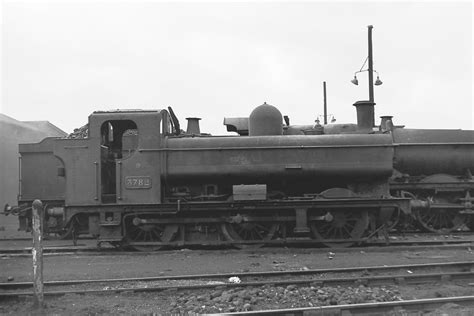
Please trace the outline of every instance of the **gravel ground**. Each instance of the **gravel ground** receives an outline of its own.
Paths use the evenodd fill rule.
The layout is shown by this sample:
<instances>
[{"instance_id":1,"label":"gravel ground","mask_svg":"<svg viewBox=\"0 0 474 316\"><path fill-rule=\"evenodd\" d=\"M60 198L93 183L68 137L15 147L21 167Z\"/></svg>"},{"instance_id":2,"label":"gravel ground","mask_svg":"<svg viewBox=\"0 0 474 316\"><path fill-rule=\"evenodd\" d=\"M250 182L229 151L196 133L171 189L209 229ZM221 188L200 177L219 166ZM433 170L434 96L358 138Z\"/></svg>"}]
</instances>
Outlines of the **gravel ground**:
<instances>
[{"instance_id":1,"label":"gravel ground","mask_svg":"<svg viewBox=\"0 0 474 316\"><path fill-rule=\"evenodd\" d=\"M43 314L48 315L146 315L154 314L163 315L183 315L207 313L217 313L299 307L311 307L357 303L393 301L405 299L436 297L442 297L454 295L469 295L470 289L460 286L453 285L445 286L441 289L439 284L417 288L409 287L367 287L363 286L353 287L298 287L294 286L278 287L241 288L206 291L187 291L183 292L169 291L157 293L125 293L109 295L85 295L71 294L54 298L46 297ZM0 314L5 315L39 315L39 311L31 308L31 298L5 301L0 304ZM464 309L455 304L450 304L430 314L437 315L466 315L472 315L473 310Z\"/></svg>"},{"instance_id":2,"label":"gravel ground","mask_svg":"<svg viewBox=\"0 0 474 316\"><path fill-rule=\"evenodd\" d=\"M290 285L285 287L240 288L223 290L203 291L190 291L179 293L170 291L159 294L121 294L114 297L100 295L94 299L90 296L68 295L61 299L47 300L47 313L67 313L71 311L80 314L90 313L94 314L121 313L127 314L146 313L181 314L192 313L215 313L258 310L267 309L324 306L368 302L377 302L401 300L400 292L395 288L371 288L362 286L345 288L317 287L298 287ZM15 309L15 313L28 312L28 309ZM8 310L0 309L3 314ZM72 305L67 307L67 302Z\"/></svg>"}]
</instances>

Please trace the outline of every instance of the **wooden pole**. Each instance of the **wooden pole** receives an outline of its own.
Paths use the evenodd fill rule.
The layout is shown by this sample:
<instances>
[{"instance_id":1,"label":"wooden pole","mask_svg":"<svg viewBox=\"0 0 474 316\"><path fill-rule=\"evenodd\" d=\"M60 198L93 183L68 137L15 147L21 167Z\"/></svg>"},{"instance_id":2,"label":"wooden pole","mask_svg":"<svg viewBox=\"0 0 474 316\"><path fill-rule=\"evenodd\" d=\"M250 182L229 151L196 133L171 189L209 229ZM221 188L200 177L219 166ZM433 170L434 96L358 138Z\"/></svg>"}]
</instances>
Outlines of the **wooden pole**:
<instances>
[{"instance_id":1,"label":"wooden pole","mask_svg":"<svg viewBox=\"0 0 474 316\"><path fill-rule=\"evenodd\" d=\"M42 229L43 207L41 200L34 200L32 207L32 215L33 237L33 241L32 256L33 260L34 294L34 307L41 309L43 308L43 260L42 233Z\"/></svg>"}]
</instances>

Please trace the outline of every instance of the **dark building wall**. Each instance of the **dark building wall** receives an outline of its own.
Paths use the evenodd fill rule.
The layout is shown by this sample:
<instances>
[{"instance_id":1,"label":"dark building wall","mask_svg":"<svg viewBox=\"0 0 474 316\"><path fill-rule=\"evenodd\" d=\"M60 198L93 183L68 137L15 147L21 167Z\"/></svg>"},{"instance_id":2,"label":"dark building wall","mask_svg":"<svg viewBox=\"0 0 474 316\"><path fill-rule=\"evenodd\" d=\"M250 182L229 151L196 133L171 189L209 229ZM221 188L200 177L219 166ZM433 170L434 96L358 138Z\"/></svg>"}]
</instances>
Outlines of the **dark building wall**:
<instances>
[{"instance_id":1,"label":"dark building wall","mask_svg":"<svg viewBox=\"0 0 474 316\"><path fill-rule=\"evenodd\" d=\"M21 143L35 143L40 141L46 137L55 136L65 137L66 133L49 122L45 121L38 121L24 122L18 121L3 114L0 114L0 207L2 211L5 204L7 203L16 205L16 201L18 192L18 156L18 145ZM9 216L0 218L0 226L4 226L8 230L11 225L17 225L16 217Z\"/></svg>"}]
</instances>

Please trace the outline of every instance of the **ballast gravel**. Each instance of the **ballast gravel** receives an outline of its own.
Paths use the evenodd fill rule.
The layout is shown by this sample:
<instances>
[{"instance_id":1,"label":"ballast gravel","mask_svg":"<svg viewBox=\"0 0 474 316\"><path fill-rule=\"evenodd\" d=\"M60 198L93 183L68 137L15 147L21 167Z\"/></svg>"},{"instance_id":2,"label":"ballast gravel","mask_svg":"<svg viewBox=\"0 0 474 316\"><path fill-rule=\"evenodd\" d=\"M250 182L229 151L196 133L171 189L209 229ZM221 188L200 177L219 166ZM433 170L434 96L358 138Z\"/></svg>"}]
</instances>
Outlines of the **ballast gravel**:
<instances>
[{"instance_id":1,"label":"ballast gravel","mask_svg":"<svg viewBox=\"0 0 474 316\"><path fill-rule=\"evenodd\" d=\"M214 290L201 294L193 292L189 293L176 293L171 299L168 309L164 312L171 313L218 313L227 312L250 311L264 309L275 309L305 307L312 307L332 305L338 305L371 302L381 302L402 300L400 293L395 287L368 287L361 285L357 287L298 287L294 285L289 285L285 287L279 286L274 287L268 286L253 288L238 288L218 290Z\"/></svg>"}]
</instances>

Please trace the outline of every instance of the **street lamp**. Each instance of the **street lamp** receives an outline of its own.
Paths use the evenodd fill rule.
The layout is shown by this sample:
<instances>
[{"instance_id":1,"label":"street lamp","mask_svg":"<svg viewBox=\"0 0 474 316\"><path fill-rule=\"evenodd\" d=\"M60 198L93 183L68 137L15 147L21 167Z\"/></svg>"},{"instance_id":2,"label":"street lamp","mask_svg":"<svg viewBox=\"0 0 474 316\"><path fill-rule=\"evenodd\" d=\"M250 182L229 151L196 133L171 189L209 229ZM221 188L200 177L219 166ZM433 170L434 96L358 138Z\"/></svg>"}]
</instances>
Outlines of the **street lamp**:
<instances>
[{"instance_id":1,"label":"street lamp","mask_svg":"<svg viewBox=\"0 0 474 316\"><path fill-rule=\"evenodd\" d=\"M378 86L384 83L380 80L378 72L373 69L372 43L372 30L373 26L369 24L368 29L368 56L364 62L360 70L354 73L354 77L351 81L353 84L358 85L357 73L363 72L366 71L368 72L369 80L369 101L373 103L374 103L374 95L373 88L374 84ZM377 74L377 78L375 82L375 84L373 81L373 75L374 71ZM366 64L368 61L368 69L362 70Z\"/></svg>"},{"instance_id":2,"label":"street lamp","mask_svg":"<svg viewBox=\"0 0 474 316\"><path fill-rule=\"evenodd\" d=\"M369 70L367 69L365 70L361 70L354 73L354 77L351 81L354 85L358 85L358 80L356 76L357 72L358 73L364 72ZM376 70L372 70L377 74L377 78L375 82L374 83L375 86L378 86L383 84L384 83L380 80L378 72Z\"/></svg>"},{"instance_id":3,"label":"street lamp","mask_svg":"<svg viewBox=\"0 0 474 316\"><path fill-rule=\"evenodd\" d=\"M332 114L328 114L324 115L317 115L317 119L315 121L317 125L319 125L321 121L320 118L324 120L325 120L324 122L325 126L327 123L327 119L330 118L330 122L333 123L337 122L336 121L336 119L334 115Z\"/></svg>"}]
</instances>

